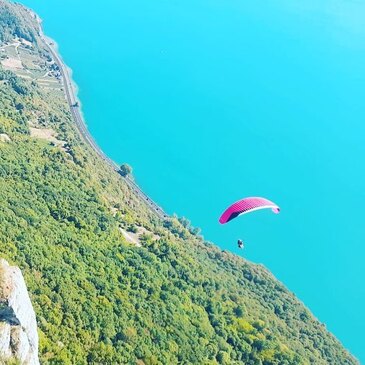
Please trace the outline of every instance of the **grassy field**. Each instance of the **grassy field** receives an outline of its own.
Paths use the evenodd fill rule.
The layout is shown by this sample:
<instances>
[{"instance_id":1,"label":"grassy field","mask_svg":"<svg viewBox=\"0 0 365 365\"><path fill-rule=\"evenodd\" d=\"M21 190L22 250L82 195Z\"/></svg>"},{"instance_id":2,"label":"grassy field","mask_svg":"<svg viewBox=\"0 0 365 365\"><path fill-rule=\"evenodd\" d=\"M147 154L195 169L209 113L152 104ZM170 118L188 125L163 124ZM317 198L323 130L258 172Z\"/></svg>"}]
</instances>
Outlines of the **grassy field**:
<instances>
[{"instance_id":1,"label":"grassy field","mask_svg":"<svg viewBox=\"0 0 365 365\"><path fill-rule=\"evenodd\" d=\"M52 62L47 62L46 60L39 57L39 51L37 48L29 46L28 42L20 38L16 38L12 43L4 44L0 47L1 62L4 69L14 72L18 76L35 82L44 89L60 94L62 93L62 83L59 74L52 67Z\"/></svg>"}]
</instances>

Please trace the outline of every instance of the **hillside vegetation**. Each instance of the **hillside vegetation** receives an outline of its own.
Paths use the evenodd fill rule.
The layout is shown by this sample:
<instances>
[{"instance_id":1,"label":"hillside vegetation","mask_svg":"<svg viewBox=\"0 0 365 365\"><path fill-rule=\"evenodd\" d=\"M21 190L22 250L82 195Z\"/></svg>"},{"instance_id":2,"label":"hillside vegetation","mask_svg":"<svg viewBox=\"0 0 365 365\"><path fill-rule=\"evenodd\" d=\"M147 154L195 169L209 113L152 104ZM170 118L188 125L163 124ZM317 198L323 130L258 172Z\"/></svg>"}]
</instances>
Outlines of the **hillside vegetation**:
<instances>
[{"instance_id":1,"label":"hillside vegetation","mask_svg":"<svg viewBox=\"0 0 365 365\"><path fill-rule=\"evenodd\" d=\"M21 37L31 42L36 42L36 31L34 28L34 23L32 19L28 17L24 16L24 10L20 7L16 7L12 5L5 1L1 0L0 3L1 8L0 25L0 41L4 42L11 41L16 36Z\"/></svg>"},{"instance_id":2,"label":"hillside vegetation","mask_svg":"<svg viewBox=\"0 0 365 365\"><path fill-rule=\"evenodd\" d=\"M247 364L254 365L317 364L349 365L358 363L293 295L263 267L249 263L206 242L174 218L164 221L158 220L128 187L120 176L111 170L81 139L73 123L68 106L63 96L29 78L22 78L0 66L0 134L8 136L0 140L0 255L21 268L25 276L38 321L40 340L40 357L42 364ZM0 40L11 42L14 38L25 38L29 41L40 43L32 16L18 5L11 5L0 0ZM134 231L142 227L145 233L141 237L141 247L128 243L121 231ZM35 44L32 52L44 62L48 55ZM44 138L33 131L48 131ZM48 137L53 130L54 140Z\"/></svg>"}]
</instances>

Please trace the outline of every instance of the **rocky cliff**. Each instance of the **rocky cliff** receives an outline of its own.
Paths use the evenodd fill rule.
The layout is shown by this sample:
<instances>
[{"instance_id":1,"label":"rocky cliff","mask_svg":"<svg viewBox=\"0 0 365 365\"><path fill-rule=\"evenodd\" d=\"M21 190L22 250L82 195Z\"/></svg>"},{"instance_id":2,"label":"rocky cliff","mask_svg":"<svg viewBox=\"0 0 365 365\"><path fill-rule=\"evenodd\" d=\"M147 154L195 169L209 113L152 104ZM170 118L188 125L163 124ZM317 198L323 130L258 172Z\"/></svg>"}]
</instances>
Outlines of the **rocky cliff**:
<instances>
[{"instance_id":1,"label":"rocky cliff","mask_svg":"<svg viewBox=\"0 0 365 365\"><path fill-rule=\"evenodd\" d=\"M21 271L18 267L10 266L6 260L0 258L0 359L5 360L13 359L23 364L35 365L39 364L38 353L38 339L36 319L35 315Z\"/></svg>"}]
</instances>

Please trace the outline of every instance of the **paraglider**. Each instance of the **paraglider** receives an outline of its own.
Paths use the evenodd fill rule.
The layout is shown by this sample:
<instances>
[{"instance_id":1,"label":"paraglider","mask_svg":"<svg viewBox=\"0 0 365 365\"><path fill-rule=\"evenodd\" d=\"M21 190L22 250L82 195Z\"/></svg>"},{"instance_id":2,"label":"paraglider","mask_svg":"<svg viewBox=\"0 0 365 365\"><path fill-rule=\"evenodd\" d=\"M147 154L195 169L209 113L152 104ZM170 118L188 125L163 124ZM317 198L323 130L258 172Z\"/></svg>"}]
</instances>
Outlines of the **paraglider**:
<instances>
[{"instance_id":1,"label":"paraglider","mask_svg":"<svg viewBox=\"0 0 365 365\"><path fill-rule=\"evenodd\" d=\"M278 214L280 211L280 207L271 201L267 199L260 197L249 197L238 201L234 203L226 209L219 219L220 224L225 224L237 217L244 214L263 209L271 209L274 213Z\"/></svg>"},{"instance_id":2,"label":"paraglider","mask_svg":"<svg viewBox=\"0 0 365 365\"><path fill-rule=\"evenodd\" d=\"M278 214L280 211L280 207L271 201L267 199L260 197L249 197L238 201L234 203L225 210L219 219L220 224L225 224L229 222L240 215L244 214L263 209L271 209L274 213ZM240 239L238 239L237 244L239 249L244 249L244 242Z\"/></svg>"}]
</instances>

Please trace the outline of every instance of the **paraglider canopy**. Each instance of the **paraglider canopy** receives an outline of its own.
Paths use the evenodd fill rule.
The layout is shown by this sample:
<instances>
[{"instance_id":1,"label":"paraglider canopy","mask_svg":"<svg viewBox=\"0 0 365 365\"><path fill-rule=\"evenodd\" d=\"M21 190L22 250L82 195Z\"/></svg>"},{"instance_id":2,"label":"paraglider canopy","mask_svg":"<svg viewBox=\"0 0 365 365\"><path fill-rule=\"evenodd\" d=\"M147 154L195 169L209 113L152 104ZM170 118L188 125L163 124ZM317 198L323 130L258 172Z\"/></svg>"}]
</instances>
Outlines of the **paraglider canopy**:
<instances>
[{"instance_id":1,"label":"paraglider canopy","mask_svg":"<svg viewBox=\"0 0 365 365\"><path fill-rule=\"evenodd\" d=\"M240 215L263 209L272 209L273 212L277 214L280 212L279 206L267 199L260 197L249 197L238 201L233 204L226 209L219 219L219 223L223 224L227 223Z\"/></svg>"}]
</instances>

